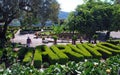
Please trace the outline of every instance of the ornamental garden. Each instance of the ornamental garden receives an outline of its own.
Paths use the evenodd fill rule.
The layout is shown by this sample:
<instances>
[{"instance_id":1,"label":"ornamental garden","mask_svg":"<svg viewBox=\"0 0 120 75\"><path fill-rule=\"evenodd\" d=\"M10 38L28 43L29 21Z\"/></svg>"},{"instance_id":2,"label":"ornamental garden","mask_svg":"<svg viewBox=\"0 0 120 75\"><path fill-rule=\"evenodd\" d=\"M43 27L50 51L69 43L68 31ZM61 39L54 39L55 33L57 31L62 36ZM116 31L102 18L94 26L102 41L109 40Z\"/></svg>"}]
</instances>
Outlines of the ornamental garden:
<instances>
[{"instance_id":1,"label":"ornamental garden","mask_svg":"<svg viewBox=\"0 0 120 75\"><path fill-rule=\"evenodd\" d=\"M119 32L120 28L120 5L119 1L115 0L115 1L111 0L113 1L93 0L85 0L83 4L77 6L75 10L75 11L69 13L69 16L65 19L60 19L58 18L58 14L60 10L60 6L58 2L55 0L45 0L41 1L37 0L8 0L10 1L5 0L1 0L0 3L0 59L0 75L120 75L120 38L118 34L116 34L117 36L118 37L114 36L111 37L111 32ZM23 45L23 42L27 42L20 39L22 39L23 35L25 37L31 35L32 35L32 42L33 42L38 39L42 40L41 41L37 41L35 42L40 44L33 47L33 43L24 43ZM21 40L20 42L17 42L13 39L16 39ZM17 25L12 26L10 25L14 25L14 20ZM51 21L50 26L45 26L50 24L47 23ZM19 36L19 38L16 38L16 36ZM45 40L47 39L53 39L51 40ZM19 23L21 25L17 26Z\"/></svg>"}]
</instances>

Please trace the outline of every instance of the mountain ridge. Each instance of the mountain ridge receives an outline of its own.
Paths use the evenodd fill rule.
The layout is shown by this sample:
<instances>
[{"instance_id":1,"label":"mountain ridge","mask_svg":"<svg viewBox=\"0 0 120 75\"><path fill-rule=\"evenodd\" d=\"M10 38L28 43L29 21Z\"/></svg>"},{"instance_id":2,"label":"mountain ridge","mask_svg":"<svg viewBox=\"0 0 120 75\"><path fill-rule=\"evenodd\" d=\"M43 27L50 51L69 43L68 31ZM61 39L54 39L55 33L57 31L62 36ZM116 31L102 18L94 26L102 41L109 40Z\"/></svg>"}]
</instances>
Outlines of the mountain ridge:
<instances>
[{"instance_id":1,"label":"mountain ridge","mask_svg":"<svg viewBox=\"0 0 120 75\"><path fill-rule=\"evenodd\" d=\"M61 19L67 19L67 18L69 14L69 12L61 11L60 11L58 15L58 18Z\"/></svg>"}]
</instances>

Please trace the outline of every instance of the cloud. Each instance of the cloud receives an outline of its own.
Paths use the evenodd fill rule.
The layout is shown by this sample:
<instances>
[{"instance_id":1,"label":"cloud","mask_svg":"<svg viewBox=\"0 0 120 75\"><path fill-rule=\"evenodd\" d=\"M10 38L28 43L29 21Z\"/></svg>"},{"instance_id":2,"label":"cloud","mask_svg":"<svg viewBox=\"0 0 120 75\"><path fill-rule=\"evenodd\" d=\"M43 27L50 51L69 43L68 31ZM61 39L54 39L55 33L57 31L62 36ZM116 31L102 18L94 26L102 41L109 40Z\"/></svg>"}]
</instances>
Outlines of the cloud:
<instances>
[{"instance_id":1,"label":"cloud","mask_svg":"<svg viewBox=\"0 0 120 75\"><path fill-rule=\"evenodd\" d=\"M60 3L60 7L62 11L68 11L66 12L74 11L78 4L79 5L83 3L83 1L81 0L56 0Z\"/></svg>"}]
</instances>

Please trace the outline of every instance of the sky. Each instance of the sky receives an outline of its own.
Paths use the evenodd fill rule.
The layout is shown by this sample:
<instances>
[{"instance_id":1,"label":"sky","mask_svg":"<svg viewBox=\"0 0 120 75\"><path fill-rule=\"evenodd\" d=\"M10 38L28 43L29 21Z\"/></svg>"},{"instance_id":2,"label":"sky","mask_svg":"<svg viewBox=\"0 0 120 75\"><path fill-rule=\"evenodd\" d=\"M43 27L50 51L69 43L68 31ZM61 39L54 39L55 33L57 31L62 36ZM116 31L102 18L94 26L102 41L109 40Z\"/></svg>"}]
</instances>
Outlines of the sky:
<instances>
[{"instance_id":1,"label":"sky","mask_svg":"<svg viewBox=\"0 0 120 75\"><path fill-rule=\"evenodd\" d=\"M61 11L64 11L69 12L74 11L78 4L79 5L83 3L83 0L57 0L60 5Z\"/></svg>"}]
</instances>

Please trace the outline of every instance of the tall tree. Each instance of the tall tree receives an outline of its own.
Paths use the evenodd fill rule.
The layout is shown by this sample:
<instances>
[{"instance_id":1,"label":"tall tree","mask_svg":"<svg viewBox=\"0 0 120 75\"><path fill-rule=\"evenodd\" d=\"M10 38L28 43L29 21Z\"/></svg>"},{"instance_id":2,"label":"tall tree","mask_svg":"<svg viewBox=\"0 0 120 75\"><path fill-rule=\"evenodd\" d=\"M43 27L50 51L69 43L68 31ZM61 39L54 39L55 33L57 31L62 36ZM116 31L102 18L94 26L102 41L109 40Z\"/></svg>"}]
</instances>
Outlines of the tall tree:
<instances>
[{"instance_id":1,"label":"tall tree","mask_svg":"<svg viewBox=\"0 0 120 75\"><path fill-rule=\"evenodd\" d=\"M45 26L45 22L50 19L53 21L57 21L56 20L58 17L59 10L60 8L59 3L55 0L44 0L41 6L40 7L40 13L41 23L43 27Z\"/></svg>"},{"instance_id":2,"label":"tall tree","mask_svg":"<svg viewBox=\"0 0 120 75\"><path fill-rule=\"evenodd\" d=\"M0 23L3 23L4 24L3 27L1 28L1 32L0 33L1 35L0 35L0 42L3 43L6 41L6 37L5 36L6 36L6 31L7 31L7 28L9 24L13 19L18 18L20 14L21 15L21 9L22 11L26 11L27 13L32 13L32 16L34 16L35 18L40 18L41 19L41 23L43 23L43 26L46 20L50 19L50 16L51 14L55 14L56 17L57 17L57 13L59 11L59 5L56 0L0 0ZM53 4L57 4L54 7ZM31 16L28 16L32 18ZM55 9L55 7L57 8ZM55 12L54 10L56 10ZM53 17L52 15L51 17ZM54 13L53 12L54 11ZM27 15L29 15L27 14ZM24 18L24 17L22 19ZM56 1L56 2L55 1ZM56 6L57 6L57 7Z\"/></svg>"},{"instance_id":3,"label":"tall tree","mask_svg":"<svg viewBox=\"0 0 120 75\"><path fill-rule=\"evenodd\" d=\"M107 30L108 32L112 30L112 27L111 27L113 23L113 17L114 17L113 13L114 9L112 4L111 6L111 3L104 2L97 0L88 0L86 3L81 5L76 8L76 12L78 13L76 17L72 18L74 17L68 17L69 22L68 20L69 28L71 28L75 27L75 31L76 30L84 34L86 34L89 39L89 43L91 39L91 38L95 33L97 31L102 31Z\"/></svg>"}]
</instances>

